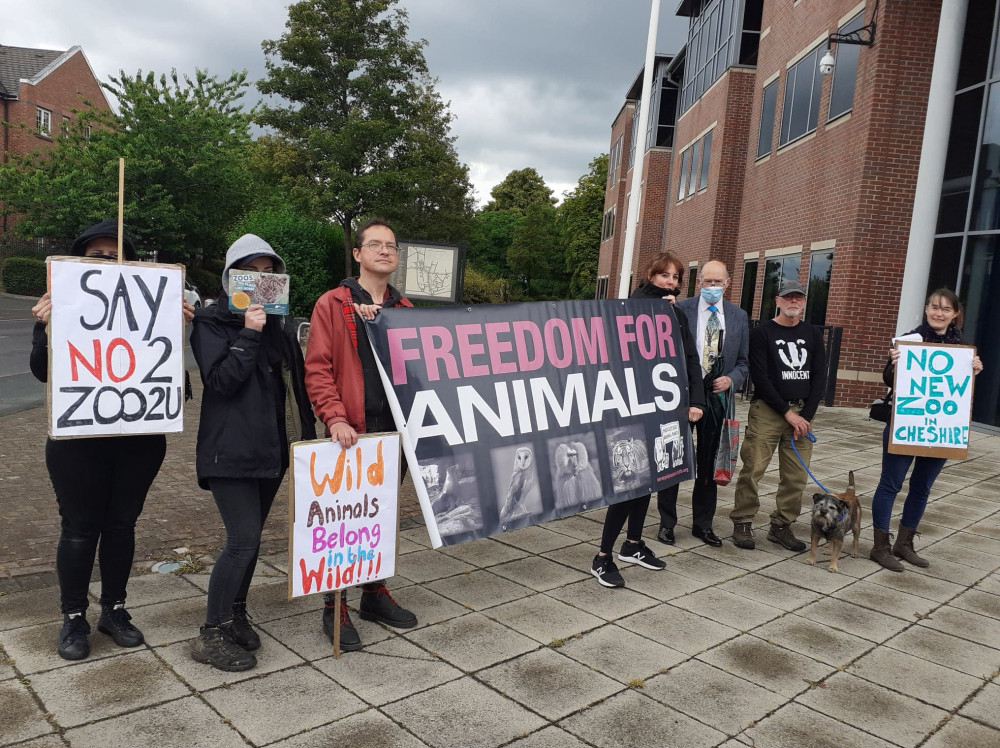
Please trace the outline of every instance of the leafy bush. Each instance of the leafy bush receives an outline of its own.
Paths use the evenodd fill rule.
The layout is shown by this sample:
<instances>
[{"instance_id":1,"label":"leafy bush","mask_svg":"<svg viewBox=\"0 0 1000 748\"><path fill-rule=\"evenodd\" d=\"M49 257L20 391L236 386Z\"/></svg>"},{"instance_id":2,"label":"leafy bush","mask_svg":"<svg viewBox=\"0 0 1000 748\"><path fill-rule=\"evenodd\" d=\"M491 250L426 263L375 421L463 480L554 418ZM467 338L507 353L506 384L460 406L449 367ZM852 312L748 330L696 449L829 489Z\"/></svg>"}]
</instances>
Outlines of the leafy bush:
<instances>
[{"instance_id":1,"label":"leafy bush","mask_svg":"<svg viewBox=\"0 0 1000 748\"><path fill-rule=\"evenodd\" d=\"M46 292L47 288L46 266L44 260L27 257L10 257L4 261L0 269L0 279L6 292L13 294L31 296L40 296Z\"/></svg>"},{"instance_id":2,"label":"leafy bush","mask_svg":"<svg viewBox=\"0 0 1000 748\"><path fill-rule=\"evenodd\" d=\"M340 227L300 215L288 210L264 210L248 213L237 225L230 238L231 242L246 233L256 234L269 243L285 262L290 281L290 315L300 317L310 317L315 300L341 280L340 270L344 265L343 233Z\"/></svg>"},{"instance_id":3,"label":"leafy bush","mask_svg":"<svg viewBox=\"0 0 1000 748\"><path fill-rule=\"evenodd\" d=\"M188 268L186 272L186 279L197 287L202 298L203 305L209 299L217 298L221 291L221 273L216 272L203 268Z\"/></svg>"},{"instance_id":4,"label":"leafy bush","mask_svg":"<svg viewBox=\"0 0 1000 748\"><path fill-rule=\"evenodd\" d=\"M510 300L511 291L509 282L503 278L494 278L467 265L465 270L462 301L466 304L479 304L504 303Z\"/></svg>"}]
</instances>

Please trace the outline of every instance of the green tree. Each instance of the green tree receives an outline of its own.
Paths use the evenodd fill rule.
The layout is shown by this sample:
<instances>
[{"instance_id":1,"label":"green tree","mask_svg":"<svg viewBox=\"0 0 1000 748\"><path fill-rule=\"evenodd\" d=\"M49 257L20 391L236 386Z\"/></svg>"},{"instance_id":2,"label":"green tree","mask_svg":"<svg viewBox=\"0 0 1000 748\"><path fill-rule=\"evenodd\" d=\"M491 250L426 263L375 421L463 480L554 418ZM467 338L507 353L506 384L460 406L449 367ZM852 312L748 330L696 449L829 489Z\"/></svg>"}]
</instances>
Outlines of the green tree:
<instances>
[{"instance_id":1,"label":"green tree","mask_svg":"<svg viewBox=\"0 0 1000 748\"><path fill-rule=\"evenodd\" d=\"M572 298L594 298L607 178L608 156L603 153L590 162L588 173L580 177L576 189L564 194L563 202L557 207L557 220L565 247L566 269L570 273L569 293Z\"/></svg>"},{"instance_id":2,"label":"green tree","mask_svg":"<svg viewBox=\"0 0 1000 748\"><path fill-rule=\"evenodd\" d=\"M350 246L355 222L380 212L402 217L407 231L429 232L446 204L450 213L469 212L454 196L468 180L467 172L458 163L449 134L450 114L433 90L422 49L425 43L408 41L407 12L395 7L398 0L304 0L291 4L285 34L279 39L262 42L268 75L256 85L262 93L285 98L287 105L261 107L256 121L273 130L283 156L284 180L295 204L307 204L314 216L334 219L344 230L345 274L351 274ZM457 223L435 235L458 235Z\"/></svg>"},{"instance_id":3,"label":"green tree","mask_svg":"<svg viewBox=\"0 0 1000 748\"><path fill-rule=\"evenodd\" d=\"M9 208L25 215L18 225L18 232L28 236L71 237L90 224L118 213L118 157L125 158L124 221L142 249L159 249L161 259L185 260L200 252L219 253L225 248L225 233L252 199L245 163L250 117L239 105L246 88L246 72L236 73L222 81L199 69L192 80L189 76L145 74L127 75L124 71L103 85L119 102L120 114L84 106L47 155L34 154L0 168L0 190Z\"/></svg>"},{"instance_id":4,"label":"green tree","mask_svg":"<svg viewBox=\"0 0 1000 748\"><path fill-rule=\"evenodd\" d=\"M485 211L476 214L472 222L467 253L467 263L484 274L497 278L508 277L507 253L513 241L516 227L524 220L522 216L512 212L503 210Z\"/></svg>"},{"instance_id":5,"label":"green tree","mask_svg":"<svg viewBox=\"0 0 1000 748\"><path fill-rule=\"evenodd\" d=\"M505 210L524 216L530 206L539 203L547 205L554 205L556 201L551 189L546 185L543 179L534 168L530 167L512 171L490 191L493 199L484 206L484 210L488 211L499 210Z\"/></svg>"},{"instance_id":6,"label":"green tree","mask_svg":"<svg viewBox=\"0 0 1000 748\"><path fill-rule=\"evenodd\" d=\"M556 213L552 205L547 203L534 203L528 207L524 218L515 229L513 241L507 253L507 263L512 276L520 280L526 299L563 299L568 288L568 274L565 269L565 253L556 222Z\"/></svg>"}]
</instances>

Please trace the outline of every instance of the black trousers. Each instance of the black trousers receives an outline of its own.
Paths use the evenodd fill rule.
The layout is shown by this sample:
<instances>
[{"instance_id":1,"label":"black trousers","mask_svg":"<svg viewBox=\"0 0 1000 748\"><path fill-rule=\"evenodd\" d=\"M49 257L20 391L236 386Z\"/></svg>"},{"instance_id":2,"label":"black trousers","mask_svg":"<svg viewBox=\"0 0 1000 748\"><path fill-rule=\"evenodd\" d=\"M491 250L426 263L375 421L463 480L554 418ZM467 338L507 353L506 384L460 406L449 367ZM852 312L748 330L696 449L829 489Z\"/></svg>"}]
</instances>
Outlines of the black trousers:
<instances>
[{"instance_id":1,"label":"black trousers","mask_svg":"<svg viewBox=\"0 0 1000 748\"><path fill-rule=\"evenodd\" d=\"M608 506L602 536L600 548L602 553L608 554L612 552L613 546L627 520L628 526L626 539L640 539L651 497L652 496L648 494Z\"/></svg>"},{"instance_id":2,"label":"black trousers","mask_svg":"<svg viewBox=\"0 0 1000 748\"><path fill-rule=\"evenodd\" d=\"M714 461L720 433L714 424L709 424L708 419L703 418L694 424L696 443L696 475L692 494L693 526L704 531L711 530L717 505L717 486L714 481ZM671 529L675 528L677 521L677 503L679 484L674 485L657 493L657 501L661 527Z\"/></svg>"},{"instance_id":3,"label":"black trousers","mask_svg":"<svg viewBox=\"0 0 1000 748\"><path fill-rule=\"evenodd\" d=\"M167 439L162 435L138 435L103 438L86 438L46 441L46 463L55 494L61 519L61 532L56 558L62 613L83 612L88 608L88 587L97 555L101 576L101 603L124 602L135 550L135 524L143 508L148 491L164 459Z\"/></svg>"}]
</instances>

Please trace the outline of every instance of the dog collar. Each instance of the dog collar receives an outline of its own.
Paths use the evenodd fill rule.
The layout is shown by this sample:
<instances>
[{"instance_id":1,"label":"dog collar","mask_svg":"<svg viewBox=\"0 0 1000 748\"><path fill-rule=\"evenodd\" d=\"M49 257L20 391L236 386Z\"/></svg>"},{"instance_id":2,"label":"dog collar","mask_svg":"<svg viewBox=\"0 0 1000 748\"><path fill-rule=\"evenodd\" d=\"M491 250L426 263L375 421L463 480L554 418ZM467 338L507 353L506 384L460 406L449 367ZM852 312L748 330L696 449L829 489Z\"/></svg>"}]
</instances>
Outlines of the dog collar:
<instances>
[{"instance_id":1,"label":"dog collar","mask_svg":"<svg viewBox=\"0 0 1000 748\"><path fill-rule=\"evenodd\" d=\"M838 516L836 521L839 522L847 518L848 514L848 510L846 509Z\"/></svg>"}]
</instances>

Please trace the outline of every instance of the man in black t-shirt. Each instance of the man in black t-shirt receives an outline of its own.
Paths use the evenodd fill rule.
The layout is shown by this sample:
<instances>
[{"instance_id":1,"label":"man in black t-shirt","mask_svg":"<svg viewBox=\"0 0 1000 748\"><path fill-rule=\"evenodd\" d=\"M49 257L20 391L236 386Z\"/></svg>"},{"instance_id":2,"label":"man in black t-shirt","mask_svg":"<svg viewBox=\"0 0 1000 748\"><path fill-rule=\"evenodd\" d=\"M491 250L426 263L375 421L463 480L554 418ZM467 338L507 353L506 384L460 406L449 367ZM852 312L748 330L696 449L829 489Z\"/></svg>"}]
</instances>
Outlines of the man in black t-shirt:
<instances>
[{"instance_id":1,"label":"man in black t-shirt","mask_svg":"<svg viewBox=\"0 0 1000 748\"><path fill-rule=\"evenodd\" d=\"M760 324L751 333L749 345L749 364L754 390L744 441L740 454L743 464L736 487L734 507L730 514L734 524L733 541L739 548L755 548L752 530L753 520L760 507L758 485L777 447L779 454L779 484L775 499L776 507L770 518L769 540L797 552L805 551L806 544L795 538L790 526L800 515L803 491L807 481L807 473L792 447L791 438L795 438L795 447L805 464L809 464L812 444L805 438L826 386L826 365L822 329L800 321L805 309L806 291L799 282L791 280L782 282L775 299L778 310L776 317Z\"/></svg>"}]
</instances>

